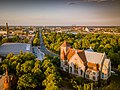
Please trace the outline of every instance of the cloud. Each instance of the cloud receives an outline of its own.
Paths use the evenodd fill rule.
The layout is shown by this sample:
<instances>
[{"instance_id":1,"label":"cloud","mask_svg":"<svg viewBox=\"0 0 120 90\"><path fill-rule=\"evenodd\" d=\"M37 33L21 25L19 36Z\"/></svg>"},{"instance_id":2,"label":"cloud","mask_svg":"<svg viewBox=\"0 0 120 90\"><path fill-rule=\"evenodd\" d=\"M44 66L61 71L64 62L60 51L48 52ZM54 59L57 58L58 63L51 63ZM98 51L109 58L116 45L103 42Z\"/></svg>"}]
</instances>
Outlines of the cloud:
<instances>
[{"instance_id":1,"label":"cloud","mask_svg":"<svg viewBox=\"0 0 120 90\"><path fill-rule=\"evenodd\" d=\"M72 0L68 2L69 5L73 5L83 3L97 3L110 2L108 3L118 2L120 0Z\"/></svg>"}]
</instances>

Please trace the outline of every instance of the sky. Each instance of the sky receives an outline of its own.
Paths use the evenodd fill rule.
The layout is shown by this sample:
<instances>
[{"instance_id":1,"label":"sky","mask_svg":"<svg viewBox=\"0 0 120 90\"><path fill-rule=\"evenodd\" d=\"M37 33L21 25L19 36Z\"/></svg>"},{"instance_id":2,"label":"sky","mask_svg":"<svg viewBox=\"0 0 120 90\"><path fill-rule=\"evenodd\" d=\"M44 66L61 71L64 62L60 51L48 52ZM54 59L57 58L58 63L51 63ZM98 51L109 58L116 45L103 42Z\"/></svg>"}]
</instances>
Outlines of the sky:
<instances>
[{"instance_id":1,"label":"sky","mask_svg":"<svg viewBox=\"0 0 120 90\"><path fill-rule=\"evenodd\" d=\"M118 0L62 0L55 0L57 1L51 0L47 1L47 0L42 1L33 0L35 1L23 0L25 1L19 0L8 1L3 0L5 1L0 1L0 25L5 25L6 21L7 22L12 26L20 25L29 26L66 26L70 25L87 26L120 26L120 1Z\"/></svg>"}]
</instances>

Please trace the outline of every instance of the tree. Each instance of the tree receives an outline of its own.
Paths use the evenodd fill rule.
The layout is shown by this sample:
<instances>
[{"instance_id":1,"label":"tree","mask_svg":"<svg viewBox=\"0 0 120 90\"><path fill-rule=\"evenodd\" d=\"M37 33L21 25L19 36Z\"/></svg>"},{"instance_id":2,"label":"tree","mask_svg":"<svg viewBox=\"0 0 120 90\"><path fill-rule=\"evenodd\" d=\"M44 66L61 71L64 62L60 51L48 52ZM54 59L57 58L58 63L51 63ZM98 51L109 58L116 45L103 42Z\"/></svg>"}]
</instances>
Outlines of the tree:
<instances>
[{"instance_id":1,"label":"tree","mask_svg":"<svg viewBox=\"0 0 120 90\"><path fill-rule=\"evenodd\" d=\"M8 59L12 58L14 54L13 53L9 53L6 58Z\"/></svg>"},{"instance_id":2,"label":"tree","mask_svg":"<svg viewBox=\"0 0 120 90\"><path fill-rule=\"evenodd\" d=\"M35 38L33 41L33 45L36 46L40 45L40 41L39 38Z\"/></svg>"},{"instance_id":3,"label":"tree","mask_svg":"<svg viewBox=\"0 0 120 90\"><path fill-rule=\"evenodd\" d=\"M32 70L33 75L40 81L42 82L42 81L44 77L44 75L41 69L41 64L40 60L36 60L36 62L34 64L34 68Z\"/></svg>"},{"instance_id":4,"label":"tree","mask_svg":"<svg viewBox=\"0 0 120 90\"><path fill-rule=\"evenodd\" d=\"M19 36L13 36L12 41L13 42L19 42L20 39Z\"/></svg>"},{"instance_id":5,"label":"tree","mask_svg":"<svg viewBox=\"0 0 120 90\"><path fill-rule=\"evenodd\" d=\"M22 75L21 70L21 64L19 62L16 67L16 74L17 76L21 76Z\"/></svg>"},{"instance_id":6,"label":"tree","mask_svg":"<svg viewBox=\"0 0 120 90\"><path fill-rule=\"evenodd\" d=\"M30 89L28 90L33 89L35 90L35 86L36 87L38 82L36 78L34 78L34 76L30 73L26 74L23 74L20 78L19 76L18 83L16 84L18 84L17 88L20 90Z\"/></svg>"},{"instance_id":7,"label":"tree","mask_svg":"<svg viewBox=\"0 0 120 90\"><path fill-rule=\"evenodd\" d=\"M49 67L51 63L50 60L44 60L42 64L42 67L44 71Z\"/></svg>"},{"instance_id":8,"label":"tree","mask_svg":"<svg viewBox=\"0 0 120 90\"><path fill-rule=\"evenodd\" d=\"M36 57L31 53L30 52L26 52L24 55L24 59L27 60L34 60Z\"/></svg>"},{"instance_id":9,"label":"tree","mask_svg":"<svg viewBox=\"0 0 120 90\"><path fill-rule=\"evenodd\" d=\"M120 75L120 63L118 66L118 71Z\"/></svg>"},{"instance_id":10,"label":"tree","mask_svg":"<svg viewBox=\"0 0 120 90\"><path fill-rule=\"evenodd\" d=\"M7 67L10 72L11 73L17 76L18 80L17 82L17 86L19 90L23 90L27 89L32 90L30 89L34 90L32 89L36 90L37 86L39 87L42 86L42 82L44 78L44 75L41 69L41 62L40 60L36 60L34 55L33 54L28 52L24 53L21 51L19 55L13 55L11 52L7 57L7 58L3 60L2 65L3 70L7 69L5 68Z\"/></svg>"},{"instance_id":11,"label":"tree","mask_svg":"<svg viewBox=\"0 0 120 90\"><path fill-rule=\"evenodd\" d=\"M51 74L48 76L47 77L42 83L43 86L46 86L45 90L48 90L48 88L51 90L60 90L59 85L59 84L61 80L61 78L60 78L55 74Z\"/></svg>"},{"instance_id":12,"label":"tree","mask_svg":"<svg viewBox=\"0 0 120 90\"><path fill-rule=\"evenodd\" d=\"M32 59L31 61L27 61L21 65L21 72L26 73L30 73L34 65L34 61Z\"/></svg>"},{"instance_id":13,"label":"tree","mask_svg":"<svg viewBox=\"0 0 120 90\"><path fill-rule=\"evenodd\" d=\"M60 59L56 56L54 56L53 59L51 59L52 62L55 66L60 67Z\"/></svg>"},{"instance_id":14,"label":"tree","mask_svg":"<svg viewBox=\"0 0 120 90\"><path fill-rule=\"evenodd\" d=\"M55 71L57 71L55 67L53 65L50 67L48 67L44 73L47 77L49 74L56 74L57 72Z\"/></svg>"},{"instance_id":15,"label":"tree","mask_svg":"<svg viewBox=\"0 0 120 90\"><path fill-rule=\"evenodd\" d=\"M29 41L26 37L23 41L23 43L28 43Z\"/></svg>"},{"instance_id":16,"label":"tree","mask_svg":"<svg viewBox=\"0 0 120 90\"><path fill-rule=\"evenodd\" d=\"M3 38L2 41L2 43L4 43L8 42L8 38Z\"/></svg>"},{"instance_id":17,"label":"tree","mask_svg":"<svg viewBox=\"0 0 120 90\"><path fill-rule=\"evenodd\" d=\"M87 83L89 84L84 84L84 90L93 90L93 83Z\"/></svg>"}]
</instances>

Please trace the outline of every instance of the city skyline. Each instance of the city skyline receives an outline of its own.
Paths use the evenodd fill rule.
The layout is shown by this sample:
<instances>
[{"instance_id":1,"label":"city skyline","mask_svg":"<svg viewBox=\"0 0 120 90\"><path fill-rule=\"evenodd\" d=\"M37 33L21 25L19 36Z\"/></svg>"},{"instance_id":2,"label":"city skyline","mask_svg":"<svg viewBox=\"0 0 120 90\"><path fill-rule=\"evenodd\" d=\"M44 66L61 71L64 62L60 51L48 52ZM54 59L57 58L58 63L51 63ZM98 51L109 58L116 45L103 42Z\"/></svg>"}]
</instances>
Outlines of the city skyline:
<instances>
[{"instance_id":1,"label":"city skyline","mask_svg":"<svg viewBox=\"0 0 120 90\"><path fill-rule=\"evenodd\" d=\"M8 22L10 26L22 25L25 26L33 25L34 26L65 26L70 25L89 26L120 26L120 5L119 7L120 1L118 0L64 0L66 1L62 1L54 2L56 1L50 2L46 1L32 2L10 2L1 2L0 5L0 25L5 25L6 22Z\"/></svg>"}]
</instances>

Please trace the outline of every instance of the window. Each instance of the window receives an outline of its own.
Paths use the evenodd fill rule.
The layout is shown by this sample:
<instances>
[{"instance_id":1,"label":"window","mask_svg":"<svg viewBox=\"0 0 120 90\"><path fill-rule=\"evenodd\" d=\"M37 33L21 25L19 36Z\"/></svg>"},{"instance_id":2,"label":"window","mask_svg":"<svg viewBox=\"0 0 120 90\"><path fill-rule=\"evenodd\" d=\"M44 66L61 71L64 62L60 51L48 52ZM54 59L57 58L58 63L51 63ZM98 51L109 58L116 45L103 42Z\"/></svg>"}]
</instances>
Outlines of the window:
<instances>
[{"instance_id":1,"label":"window","mask_svg":"<svg viewBox=\"0 0 120 90\"><path fill-rule=\"evenodd\" d=\"M97 79L95 78L97 77L93 76L93 80Z\"/></svg>"},{"instance_id":2,"label":"window","mask_svg":"<svg viewBox=\"0 0 120 90\"><path fill-rule=\"evenodd\" d=\"M80 71L81 75L83 75L83 71L81 69Z\"/></svg>"},{"instance_id":3,"label":"window","mask_svg":"<svg viewBox=\"0 0 120 90\"><path fill-rule=\"evenodd\" d=\"M74 64L74 73L77 73L78 75L78 65L76 64Z\"/></svg>"},{"instance_id":4,"label":"window","mask_svg":"<svg viewBox=\"0 0 120 90\"><path fill-rule=\"evenodd\" d=\"M70 72L69 70L70 74L72 71L72 67L70 67Z\"/></svg>"},{"instance_id":5,"label":"window","mask_svg":"<svg viewBox=\"0 0 120 90\"><path fill-rule=\"evenodd\" d=\"M87 73L86 78L89 78L89 75Z\"/></svg>"},{"instance_id":6,"label":"window","mask_svg":"<svg viewBox=\"0 0 120 90\"><path fill-rule=\"evenodd\" d=\"M66 67L65 66L65 71L69 72L68 71L68 68Z\"/></svg>"},{"instance_id":7,"label":"window","mask_svg":"<svg viewBox=\"0 0 120 90\"><path fill-rule=\"evenodd\" d=\"M96 75L95 71L94 73L93 71L93 75Z\"/></svg>"},{"instance_id":8,"label":"window","mask_svg":"<svg viewBox=\"0 0 120 90\"><path fill-rule=\"evenodd\" d=\"M104 78L104 73L102 73L102 78Z\"/></svg>"}]
</instances>

